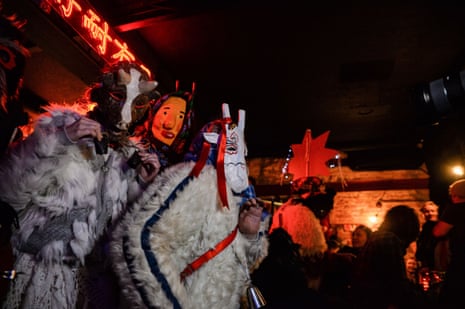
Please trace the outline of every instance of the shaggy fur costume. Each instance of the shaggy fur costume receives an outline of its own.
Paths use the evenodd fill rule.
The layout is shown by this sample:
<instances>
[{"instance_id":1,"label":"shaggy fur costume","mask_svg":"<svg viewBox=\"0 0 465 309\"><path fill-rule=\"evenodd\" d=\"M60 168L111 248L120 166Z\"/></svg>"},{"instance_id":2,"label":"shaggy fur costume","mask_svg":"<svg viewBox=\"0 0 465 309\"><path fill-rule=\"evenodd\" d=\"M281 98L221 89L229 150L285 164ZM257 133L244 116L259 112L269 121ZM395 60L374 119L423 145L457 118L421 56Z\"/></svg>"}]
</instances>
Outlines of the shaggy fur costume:
<instances>
[{"instance_id":1,"label":"shaggy fur costume","mask_svg":"<svg viewBox=\"0 0 465 309\"><path fill-rule=\"evenodd\" d=\"M270 233L278 228L283 228L291 237L294 243L300 245L300 254L305 261L306 270L309 287L318 290L320 283L322 267L322 263L327 246L325 236L320 221L310 209L302 203L300 199L295 199L291 198L285 203L279 207L273 215L272 221L270 229Z\"/></svg>"},{"instance_id":2,"label":"shaggy fur costume","mask_svg":"<svg viewBox=\"0 0 465 309\"><path fill-rule=\"evenodd\" d=\"M92 249L97 241L104 233L108 223L116 221L126 204L140 195L141 189L136 180L136 171L125 167L127 159L135 149L128 145L116 151L110 148L107 155L97 155L94 160L86 160L81 153L80 143L73 144L67 139L63 128L76 120L80 115L70 110L62 109L54 109L48 114L44 114L38 121L32 135L11 149L9 154L0 165L0 199L9 204L20 214L20 229L16 230L12 238L16 260L15 268L18 273L16 278L11 284L9 294L3 308L75 308L78 291L78 269L84 262L84 258Z\"/></svg>"},{"instance_id":3,"label":"shaggy fur costume","mask_svg":"<svg viewBox=\"0 0 465 309\"><path fill-rule=\"evenodd\" d=\"M296 203L293 199L289 199L288 201L277 209L273 216L272 223L270 229L270 234L274 229L283 228L292 237L293 242L300 245L300 252L302 256L312 258L317 257L321 257L327 248L326 240L320 222L309 208L299 202Z\"/></svg>"},{"instance_id":4,"label":"shaggy fur costume","mask_svg":"<svg viewBox=\"0 0 465 309\"><path fill-rule=\"evenodd\" d=\"M184 283L180 278L180 274L186 266L221 241L234 230L238 222L240 197L234 196L228 186L228 200L231 201L229 208L223 207L218 195L217 174L215 167L207 164L198 177L190 180L184 187L177 191L174 199L167 210L159 217L156 213L174 190L190 173L195 163L185 162L173 166L164 171L147 189L117 228L111 248L115 266L120 279L123 292L132 308L240 308L240 298L244 295L249 282L249 271L258 265L267 253L268 241L264 236L254 240L248 240L239 232L232 243L185 279ZM140 239L145 236L149 237L149 248L143 246ZM264 220L260 230L265 231L269 223Z\"/></svg>"}]
</instances>

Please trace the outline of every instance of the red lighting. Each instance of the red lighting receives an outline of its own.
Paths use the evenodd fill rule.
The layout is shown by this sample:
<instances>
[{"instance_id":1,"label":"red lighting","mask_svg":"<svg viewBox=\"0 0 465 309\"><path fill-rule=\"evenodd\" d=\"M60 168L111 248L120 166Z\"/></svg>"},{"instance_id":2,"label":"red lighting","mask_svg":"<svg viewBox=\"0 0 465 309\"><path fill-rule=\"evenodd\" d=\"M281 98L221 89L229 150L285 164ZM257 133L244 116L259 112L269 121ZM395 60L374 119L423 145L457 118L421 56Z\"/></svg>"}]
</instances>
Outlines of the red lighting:
<instances>
[{"instance_id":1,"label":"red lighting","mask_svg":"<svg viewBox=\"0 0 465 309\"><path fill-rule=\"evenodd\" d=\"M114 31L104 19L98 15L94 9L84 0L42 0L56 11L85 41L106 63L110 64L116 61L128 61L137 63L151 76L150 72L136 57L129 49L127 43L120 39Z\"/></svg>"}]
</instances>

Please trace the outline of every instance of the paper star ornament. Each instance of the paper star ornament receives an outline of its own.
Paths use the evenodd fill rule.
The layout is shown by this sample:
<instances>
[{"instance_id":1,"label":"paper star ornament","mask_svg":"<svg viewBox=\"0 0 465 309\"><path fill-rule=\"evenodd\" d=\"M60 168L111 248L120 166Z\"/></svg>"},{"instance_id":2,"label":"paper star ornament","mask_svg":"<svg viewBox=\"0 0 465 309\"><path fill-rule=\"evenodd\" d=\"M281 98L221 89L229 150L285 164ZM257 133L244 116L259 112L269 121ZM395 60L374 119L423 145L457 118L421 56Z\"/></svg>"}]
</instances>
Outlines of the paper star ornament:
<instances>
[{"instance_id":1,"label":"paper star ornament","mask_svg":"<svg viewBox=\"0 0 465 309\"><path fill-rule=\"evenodd\" d=\"M317 176L330 176L329 168L326 164L327 161L333 158L338 154L338 150L329 149L325 147L330 131L327 131L316 138L312 140L311 130L307 129L301 144L292 144L291 147L293 153L293 157L289 160L288 173L293 174L293 179L297 179L302 177Z\"/></svg>"}]
</instances>

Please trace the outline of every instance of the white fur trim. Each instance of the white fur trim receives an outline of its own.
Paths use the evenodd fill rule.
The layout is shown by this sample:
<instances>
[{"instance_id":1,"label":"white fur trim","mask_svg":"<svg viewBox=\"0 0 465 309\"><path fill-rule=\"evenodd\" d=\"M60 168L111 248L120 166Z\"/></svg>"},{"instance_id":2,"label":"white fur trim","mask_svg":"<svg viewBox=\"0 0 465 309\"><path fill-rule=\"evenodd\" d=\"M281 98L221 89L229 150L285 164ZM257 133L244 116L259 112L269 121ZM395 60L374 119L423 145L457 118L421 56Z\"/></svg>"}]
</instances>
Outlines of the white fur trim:
<instances>
[{"instance_id":1,"label":"white fur trim","mask_svg":"<svg viewBox=\"0 0 465 309\"><path fill-rule=\"evenodd\" d=\"M150 245L162 271L169 283L171 289L183 308L239 308L240 298L246 290L248 270L259 259L267 254L267 243L266 236L254 244L238 233L232 244L186 279L185 283L180 282L180 272L190 263L225 238L236 227L239 213L238 199L228 190L228 200L232 202L229 209L222 207L217 192L216 170L211 166L206 166L198 177L182 190L178 194L170 208L164 212L159 222L150 227ZM152 217L172 191L191 171L194 163L180 163L169 168L150 186L132 210L126 215L114 234L111 250L117 273L120 277L121 285L125 287L123 292L130 302L138 306L144 306L138 288L143 288L147 294L147 298L155 308L168 308L172 306L159 283L152 274L140 242L141 231L147 220ZM129 251L134 259L128 266L123 253L123 240L128 237Z\"/></svg>"}]
</instances>

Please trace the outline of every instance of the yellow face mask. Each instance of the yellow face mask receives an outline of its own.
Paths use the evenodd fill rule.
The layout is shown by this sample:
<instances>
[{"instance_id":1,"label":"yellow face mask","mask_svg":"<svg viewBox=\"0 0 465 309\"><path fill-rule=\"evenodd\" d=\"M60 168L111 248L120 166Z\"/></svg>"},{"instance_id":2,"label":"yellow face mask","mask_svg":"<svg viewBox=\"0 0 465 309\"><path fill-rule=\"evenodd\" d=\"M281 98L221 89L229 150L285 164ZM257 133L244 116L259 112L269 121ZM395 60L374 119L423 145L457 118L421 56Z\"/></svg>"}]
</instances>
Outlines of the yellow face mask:
<instances>
[{"instance_id":1,"label":"yellow face mask","mask_svg":"<svg viewBox=\"0 0 465 309\"><path fill-rule=\"evenodd\" d=\"M182 128L186 111L187 103L184 99L177 97L171 97L167 99L156 113L153 120L151 130L154 137L161 142L169 146L171 145L176 138Z\"/></svg>"}]
</instances>

